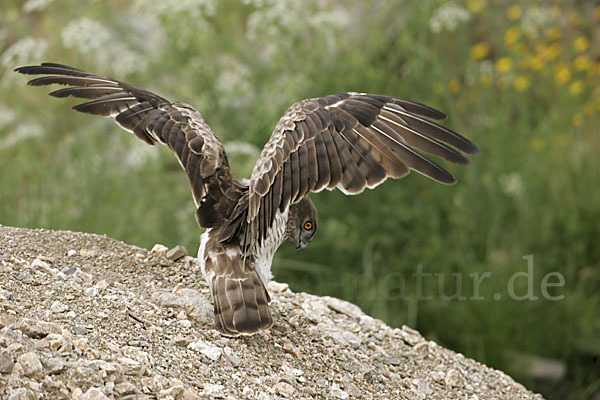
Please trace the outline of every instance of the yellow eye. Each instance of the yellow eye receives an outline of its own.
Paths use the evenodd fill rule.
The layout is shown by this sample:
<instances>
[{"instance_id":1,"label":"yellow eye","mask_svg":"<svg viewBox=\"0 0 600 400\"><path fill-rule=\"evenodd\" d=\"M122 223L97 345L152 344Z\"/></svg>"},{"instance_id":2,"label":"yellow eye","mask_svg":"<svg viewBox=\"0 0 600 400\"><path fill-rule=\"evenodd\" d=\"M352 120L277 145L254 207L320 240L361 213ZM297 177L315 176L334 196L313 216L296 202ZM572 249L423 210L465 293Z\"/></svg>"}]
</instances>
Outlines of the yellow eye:
<instances>
[{"instance_id":1,"label":"yellow eye","mask_svg":"<svg viewBox=\"0 0 600 400\"><path fill-rule=\"evenodd\" d=\"M311 230L313 226L312 223L313 222L308 221L306 223L305 221L304 228L306 230Z\"/></svg>"}]
</instances>

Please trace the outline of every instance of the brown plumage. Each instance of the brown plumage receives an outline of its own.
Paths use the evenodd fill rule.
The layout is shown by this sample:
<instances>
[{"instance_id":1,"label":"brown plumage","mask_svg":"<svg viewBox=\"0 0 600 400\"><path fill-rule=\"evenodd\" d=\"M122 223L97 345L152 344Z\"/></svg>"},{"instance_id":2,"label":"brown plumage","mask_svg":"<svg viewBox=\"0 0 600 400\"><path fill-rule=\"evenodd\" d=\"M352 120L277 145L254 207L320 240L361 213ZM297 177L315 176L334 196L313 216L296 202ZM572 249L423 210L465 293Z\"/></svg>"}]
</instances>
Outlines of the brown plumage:
<instances>
[{"instance_id":1,"label":"brown plumage","mask_svg":"<svg viewBox=\"0 0 600 400\"><path fill-rule=\"evenodd\" d=\"M478 148L461 135L431 121L445 118L444 114L423 104L387 96L353 93L345 93L300 101L289 108L280 120L255 165L249 182L237 180L232 174L222 145L198 111L184 103L171 102L155 94L109 78L102 77L60 64L45 63L38 66L19 67L15 71L30 75L45 75L28 82L34 86L57 84L69 86L50 93L54 97L75 97L91 100L73 107L76 111L113 118L119 125L150 145L160 143L171 147L188 177L196 206L196 218L200 227L207 228L201 239L198 257L204 275L212 289L215 312L215 328L226 335L252 334L272 326L273 320L268 305L270 299L265 285L272 276L270 271L273 255L284 240L294 242L298 250L304 249L314 237L318 223L317 211L307 194L337 188L347 194L356 194L379 185L389 177L401 178L413 170L441 183L452 184L456 180L450 173L420 153L433 154L457 165L469 163L461 153L474 154Z\"/></svg>"}]
</instances>

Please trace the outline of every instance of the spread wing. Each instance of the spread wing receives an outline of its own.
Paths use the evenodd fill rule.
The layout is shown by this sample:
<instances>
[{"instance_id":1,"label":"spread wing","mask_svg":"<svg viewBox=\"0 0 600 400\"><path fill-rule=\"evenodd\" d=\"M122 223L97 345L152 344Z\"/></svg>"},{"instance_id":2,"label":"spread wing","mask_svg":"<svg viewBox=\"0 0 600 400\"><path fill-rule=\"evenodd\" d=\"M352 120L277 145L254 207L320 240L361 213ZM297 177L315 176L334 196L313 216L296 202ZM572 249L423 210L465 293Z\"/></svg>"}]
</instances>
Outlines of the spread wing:
<instances>
[{"instance_id":1,"label":"spread wing","mask_svg":"<svg viewBox=\"0 0 600 400\"><path fill-rule=\"evenodd\" d=\"M200 226L207 228L216 226L225 220L243 190L239 181L231 174L227 159L222 145L198 111L185 103L173 103L151 92L136 88L120 81L98 76L64 65L49 63L44 63L38 66L28 66L17 68L17 72L29 75L47 75L30 81L27 84L34 86L57 84L70 86L50 93L54 97L74 97L92 100L73 107L76 111L113 118L122 127L150 145L160 143L169 146L186 172L190 183L197 208L196 216Z\"/></svg>"},{"instance_id":2,"label":"spread wing","mask_svg":"<svg viewBox=\"0 0 600 400\"><path fill-rule=\"evenodd\" d=\"M423 155L420 151L434 155L456 164L465 164L469 162L459 151L469 154L478 152L477 146L461 135L431 121L446 118L445 114L419 103L387 96L351 93L346 93L301 101L291 106L278 123L270 139L265 146L252 172L250 183L247 222L257 222L260 239L264 239L268 228L272 226L277 210L283 211L292 204L299 201L310 192L337 188L347 194L358 194L366 188L375 188L389 177L398 178L406 176L412 169L441 183L452 184L456 180L450 173Z\"/></svg>"}]
</instances>

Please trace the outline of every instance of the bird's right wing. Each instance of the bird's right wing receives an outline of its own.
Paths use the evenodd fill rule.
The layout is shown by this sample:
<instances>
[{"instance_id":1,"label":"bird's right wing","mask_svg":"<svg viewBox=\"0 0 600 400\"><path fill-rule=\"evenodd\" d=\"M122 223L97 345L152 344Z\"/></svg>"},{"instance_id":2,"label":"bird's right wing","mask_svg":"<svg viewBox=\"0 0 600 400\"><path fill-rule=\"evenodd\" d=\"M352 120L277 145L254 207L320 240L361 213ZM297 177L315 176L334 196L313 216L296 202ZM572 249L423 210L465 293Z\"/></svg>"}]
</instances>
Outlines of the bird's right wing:
<instances>
[{"instance_id":1,"label":"bird's right wing","mask_svg":"<svg viewBox=\"0 0 600 400\"><path fill-rule=\"evenodd\" d=\"M242 186L232 174L222 145L198 111L185 103L173 103L151 92L136 88L123 82L91 74L65 65L50 63L44 63L40 65L19 67L14 71L29 75L47 75L29 81L28 84L34 86L57 84L70 86L50 93L52 96L61 98L69 96L92 100L73 107L76 111L113 118L122 127L150 145L160 143L169 146L176 155L189 180L197 208L196 216L200 226L207 228L216 226L223 222L230 213L242 191Z\"/></svg>"}]
</instances>

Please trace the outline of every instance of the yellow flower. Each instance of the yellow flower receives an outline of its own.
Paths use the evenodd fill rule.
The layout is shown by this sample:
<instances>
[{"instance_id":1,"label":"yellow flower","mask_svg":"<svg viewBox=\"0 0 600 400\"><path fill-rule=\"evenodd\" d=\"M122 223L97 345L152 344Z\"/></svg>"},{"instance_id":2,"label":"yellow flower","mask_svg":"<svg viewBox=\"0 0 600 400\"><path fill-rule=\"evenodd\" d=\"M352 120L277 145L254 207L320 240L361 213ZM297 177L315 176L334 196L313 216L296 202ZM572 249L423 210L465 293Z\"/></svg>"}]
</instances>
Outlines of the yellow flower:
<instances>
[{"instance_id":1,"label":"yellow flower","mask_svg":"<svg viewBox=\"0 0 600 400\"><path fill-rule=\"evenodd\" d=\"M596 7L594 11L595 19L599 21L600 21L600 7Z\"/></svg>"},{"instance_id":2,"label":"yellow flower","mask_svg":"<svg viewBox=\"0 0 600 400\"><path fill-rule=\"evenodd\" d=\"M573 66L576 71L580 71L585 70L591 67L592 64L589 58L585 55L581 55L577 57L576 57L574 61L573 62Z\"/></svg>"},{"instance_id":3,"label":"yellow flower","mask_svg":"<svg viewBox=\"0 0 600 400\"><path fill-rule=\"evenodd\" d=\"M570 25L574 26L578 26L580 25L582 21L582 17L576 12L571 12L568 17L568 21Z\"/></svg>"},{"instance_id":4,"label":"yellow flower","mask_svg":"<svg viewBox=\"0 0 600 400\"><path fill-rule=\"evenodd\" d=\"M548 48L547 55L545 56L547 56L549 60L553 60L558 57L561 53L562 52L562 48L560 44L558 43L552 43Z\"/></svg>"},{"instance_id":5,"label":"yellow flower","mask_svg":"<svg viewBox=\"0 0 600 400\"><path fill-rule=\"evenodd\" d=\"M492 74L488 73L485 73L481 75L479 79L480 84L483 88L487 88L491 86L493 83L493 78Z\"/></svg>"},{"instance_id":6,"label":"yellow flower","mask_svg":"<svg viewBox=\"0 0 600 400\"><path fill-rule=\"evenodd\" d=\"M481 12L485 6L487 1L485 0L469 0L468 3L468 8L471 12L476 13Z\"/></svg>"},{"instance_id":7,"label":"yellow flower","mask_svg":"<svg viewBox=\"0 0 600 400\"><path fill-rule=\"evenodd\" d=\"M459 92L461 88L461 84L456 78L452 78L448 84L448 88L451 93L455 95Z\"/></svg>"},{"instance_id":8,"label":"yellow flower","mask_svg":"<svg viewBox=\"0 0 600 400\"><path fill-rule=\"evenodd\" d=\"M577 81L572 82L569 88L571 94L575 95L580 94L583 90L583 84L581 80L575 80Z\"/></svg>"},{"instance_id":9,"label":"yellow flower","mask_svg":"<svg viewBox=\"0 0 600 400\"><path fill-rule=\"evenodd\" d=\"M530 60L529 65L532 70L537 71L538 71L544 68L545 64L545 63L544 59L540 56L535 56Z\"/></svg>"},{"instance_id":10,"label":"yellow flower","mask_svg":"<svg viewBox=\"0 0 600 400\"><path fill-rule=\"evenodd\" d=\"M547 31L547 35L548 39L552 40L556 40L560 38L562 35L562 31L559 27L555 26L554 26Z\"/></svg>"},{"instance_id":11,"label":"yellow flower","mask_svg":"<svg viewBox=\"0 0 600 400\"><path fill-rule=\"evenodd\" d=\"M512 67L512 60L508 57L503 57L499 59L498 59L496 63L496 68L500 73L504 73L510 71Z\"/></svg>"},{"instance_id":12,"label":"yellow flower","mask_svg":"<svg viewBox=\"0 0 600 400\"><path fill-rule=\"evenodd\" d=\"M580 127L583 123L583 117L579 112L572 117L572 125L575 127Z\"/></svg>"},{"instance_id":13,"label":"yellow flower","mask_svg":"<svg viewBox=\"0 0 600 400\"><path fill-rule=\"evenodd\" d=\"M520 36L520 31L518 26L513 26L506 31L504 35L504 40L506 47L510 47L516 43Z\"/></svg>"},{"instance_id":14,"label":"yellow flower","mask_svg":"<svg viewBox=\"0 0 600 400\"><path fill-rule=\"evenodd\" d=\"M530 80L527 76L523 75L518 75L515 79L513 83L514 88L518 91L523 91L527 89L530 85L531 84Z\"/></svg>"},{"instance_id":15,"label":"yellow flower","mask_svg":"<svg viewBox=\"0 0 600 400\"><path fill-rule=\"evenodd\" d=\"M579 36L574 40L573 45L574 49L578 52L583 52L587 50L589 46L589 40L584 36Z\"/></svg>"},{"instance_id":16,"label":"yellow flower","mask_svg":"<svg viewBox=\"0 0 600 400\"><path fill-rule=\"evenodd\" d=\"M519 5L515 5L507 9L507 17L511 20L516 20L520 18L522 14L522 10L520 6Z\"/></svg>"},{"instance_id":17,"label":"yellow flower","mask_svg":"<svg viewBox=\"0 0 600 400\"><path fill-rule=\"evenodd\" d=\"M476 60L481 60L487 57L489 53L489 45L484 42L480 42L476 44L471 48L471 53L472 57Z\"/></svg>"},{"instance_id":18,"label":"yellow flower","mask_svg":"<svg viewBox=\"0 0 600 400\"><path fill-rule=\"evenodd\" d=\"M539 152L544 150L546 146L546 142L542 139L538 138L535 138L531 140L530 145L533 150Z\"/></svg>"},{"instance_id":19,"label":"yellow flower","mask_svg":"<svg viewBox=\"0 0 600 400\"><path fill-rule=\"evenodd\" d=\"M555 76L554 76L556 83L560 84L564 84L570 81L571 77L571 72L568 67L569 66L563 65L556 67L555 74Z\"/></svg>"}]
</instances>

